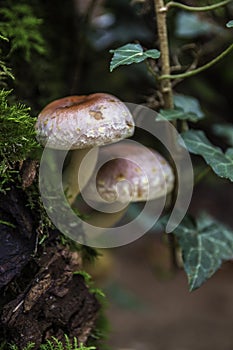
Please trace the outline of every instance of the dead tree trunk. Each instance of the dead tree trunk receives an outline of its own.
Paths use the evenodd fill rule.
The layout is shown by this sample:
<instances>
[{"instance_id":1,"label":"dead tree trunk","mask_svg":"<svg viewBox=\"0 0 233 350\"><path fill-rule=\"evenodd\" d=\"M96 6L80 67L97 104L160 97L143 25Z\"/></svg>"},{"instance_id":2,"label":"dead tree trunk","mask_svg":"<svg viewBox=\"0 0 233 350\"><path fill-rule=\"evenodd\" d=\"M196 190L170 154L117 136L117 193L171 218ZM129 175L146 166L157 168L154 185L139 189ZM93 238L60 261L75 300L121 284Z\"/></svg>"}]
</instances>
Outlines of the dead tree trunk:
<instances>
[{"instance_id":1,"label":"dead tree trunk","mask_svg":"<svg viewBox=\"0 0 233 350\"><path fill-rule=\"evenodd\" d=\"M65 333L72 340L75 336L81 344L86 342L94 328L100 306L94 294L90 293L82 275L72 273L81 269L82 260L79 252L73 252L60 244L59 233L55 230L50 230L49 236L43 245L38 246L38 219L35 214L27 205L27 199L23 190L17 188L13 188L4 195L0 195L0 287L1 298L0 303L1 308L0 315L0 340L16 344L21 349L29 342L34 342L37 349L46 339L54 336L63 342Z\"/></svg>"}]
</instances>

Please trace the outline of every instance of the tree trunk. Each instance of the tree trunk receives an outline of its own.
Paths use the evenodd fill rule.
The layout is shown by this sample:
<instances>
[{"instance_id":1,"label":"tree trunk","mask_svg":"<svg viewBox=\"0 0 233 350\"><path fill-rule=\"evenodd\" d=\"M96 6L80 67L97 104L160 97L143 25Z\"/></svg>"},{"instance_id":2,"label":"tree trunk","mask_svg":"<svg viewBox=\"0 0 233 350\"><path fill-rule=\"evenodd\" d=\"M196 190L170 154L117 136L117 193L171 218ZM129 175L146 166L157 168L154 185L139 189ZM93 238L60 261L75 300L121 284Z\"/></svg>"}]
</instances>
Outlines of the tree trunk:
<instances>
[{"instance_id":1,"label":"tree trunk","mask_svg":"<svg viewBox=\"0 0 233 350\"><path fill-rule=\"evenodd\" d=\"M23 189L13 188L4 195L0 195L0 287L1 298L0 303L1 308L0 319L0 343L4 341L16 344L21 349L29 342L34 342L37 349L45 340L54 336L63 342L65 333L72 340L75 336L80 343L85 343L94 328L100 306L94 294L90 293L82 275L72 273L81 269L82 260L79 252L73 252L60 244L59 232L55 230L50 230L48 238L42 245L38 245L38 214L30 209L27 202L27 198Z\"/></svg>"}]
</instances>

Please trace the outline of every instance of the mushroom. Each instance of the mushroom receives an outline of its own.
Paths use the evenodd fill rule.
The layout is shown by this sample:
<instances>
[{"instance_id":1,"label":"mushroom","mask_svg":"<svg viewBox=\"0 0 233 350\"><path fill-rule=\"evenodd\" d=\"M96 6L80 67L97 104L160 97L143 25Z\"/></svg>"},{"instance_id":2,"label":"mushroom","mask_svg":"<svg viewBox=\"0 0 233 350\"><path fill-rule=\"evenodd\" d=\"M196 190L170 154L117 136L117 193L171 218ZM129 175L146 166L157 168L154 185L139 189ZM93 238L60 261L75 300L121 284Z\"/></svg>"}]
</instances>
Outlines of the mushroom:
<instances>
[{"instance_id":1,"label":"mushroom","mask_svg":"<svg viewBox=\"0 0 233 350\"><path fill-rule=\"evenodd\" d=\"M132 135L134 131L134 122L131 114L123 102L114 96L103 93L95 93L95 94L79 96L70 96L56 100L48 104L40 113L36 124L37 140L44 146L59 150L71 150L71 156L70 161L63 175L63 185L67 192L66 192L69 203L72 204L80 190L80 185L76 178L82 161L90 150L92 148L96 147L96 151L92 153L92 158L87 167L84 174L81 174L81 187L84 187L88 181L94 169L98 154L98 146L116 142Z\"/></svg>"},{"instance_id":2,"label":"mushroom","mask_svg":"<svg viewBox=\"0 0 233 350\"><path fill-rule=\"evenodd\" d=\"M102 205L109 212L95 212L85 221L90 224L103 227L111 227L121 218L126 211L130 202L136 202L152 200L165 196L172 191L174 184L174 176L172 168L169 164L157 151L147 148L132 141L123 141L117 144L111 145L101 148L99 156L105 164L96 171L96 177L93 177L83 191L82 194L85 200L93 205L93 201ZM120 210L114 212L118 202ZM113 205L113 209L108 209L109 205Z\"/></svg>"}]
</instances>

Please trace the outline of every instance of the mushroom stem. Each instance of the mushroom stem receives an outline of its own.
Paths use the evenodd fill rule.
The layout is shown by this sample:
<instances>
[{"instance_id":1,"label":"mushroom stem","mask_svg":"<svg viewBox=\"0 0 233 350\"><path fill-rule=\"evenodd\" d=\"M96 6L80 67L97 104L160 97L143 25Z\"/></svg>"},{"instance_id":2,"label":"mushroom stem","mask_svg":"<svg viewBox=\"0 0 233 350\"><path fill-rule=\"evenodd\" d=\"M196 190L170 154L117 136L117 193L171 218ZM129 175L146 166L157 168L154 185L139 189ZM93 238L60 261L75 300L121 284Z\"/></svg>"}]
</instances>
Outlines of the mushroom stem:
<instances>
[{"instance_id":1,"label":"mushroom stem","mask_svg":"<svg viewBox=\"0 0 233 350\"><path fill-rule=\"evenodd\" d=\"M70 161L63 174L63 187L66 193L67 199L71 206L73 204L77 196L87 183L91 177L95 168L98 156L98 147L90 149L90 148L69 151L71 152L71 157ZM90 155L88 155L88 162L83 163L81 171L80 170L81 164L85 157L86 157L91 149Z\"/></svg>"},{"instance_id":2,"label":"mushroom stem","mask_svg":"<svg viewBox=\"0 0 233 350\"><path fill-rule=\"evenodd\" d=\"M129 206L127 205L126 207L119 211L112 213L107 213L96 211L92 212L90 216L91 217L85 218L85 222L93 226L95 226L98 228L110 228L114 226L126 213L128 209Z\"/></svg>"}]
</instances>

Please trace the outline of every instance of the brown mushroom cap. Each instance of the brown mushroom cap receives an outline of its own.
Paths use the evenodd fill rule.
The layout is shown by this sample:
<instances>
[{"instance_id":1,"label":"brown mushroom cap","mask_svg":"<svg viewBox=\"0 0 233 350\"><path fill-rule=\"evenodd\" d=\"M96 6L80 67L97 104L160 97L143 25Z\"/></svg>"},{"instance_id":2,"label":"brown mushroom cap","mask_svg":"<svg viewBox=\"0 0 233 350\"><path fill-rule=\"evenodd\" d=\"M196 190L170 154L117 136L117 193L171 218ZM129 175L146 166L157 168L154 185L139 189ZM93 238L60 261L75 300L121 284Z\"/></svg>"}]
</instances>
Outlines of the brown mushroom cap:
<instances>
[{"instance_id":1,"label":"brown mushroom cap","mask_svg":"<svg viewBox=\"0 0 233 350\"><path fill-rule=\"evenodd\" d=\"M96 186L97 191L102 199L108 202L118 201L124 203L130 201L135 202L155 199L166 195L173 189L174 183L174 175L171 167L169 164L159 153L152 149L148 149L143 146L135 144L130 144L120 143L105 147L100 150L100 155L104 156L104 153L111 154L112 159L104 164L99 170L97 174L95 183L91 180L87 186L86 195L89 198L97 201L101 198L95 196L94 186Z\"/></svg>"},{"instance_id":2,"label":"brown mushroom cap","mask_svg":"<svg viewBox=\"0 0 233 350\"><path fill-rule=\"evenodd\" d=\"M85 96L72 96L59 99L52 102L45 107L40 113L36 124L37 138L40 143L45 146L49 140L49 147L56 149L67 149L88 148L115 142L133 135L134 129L134 124L133 117L124 103L114 96L103 93L97 93Z\"/></svg>"}]
</instances>

